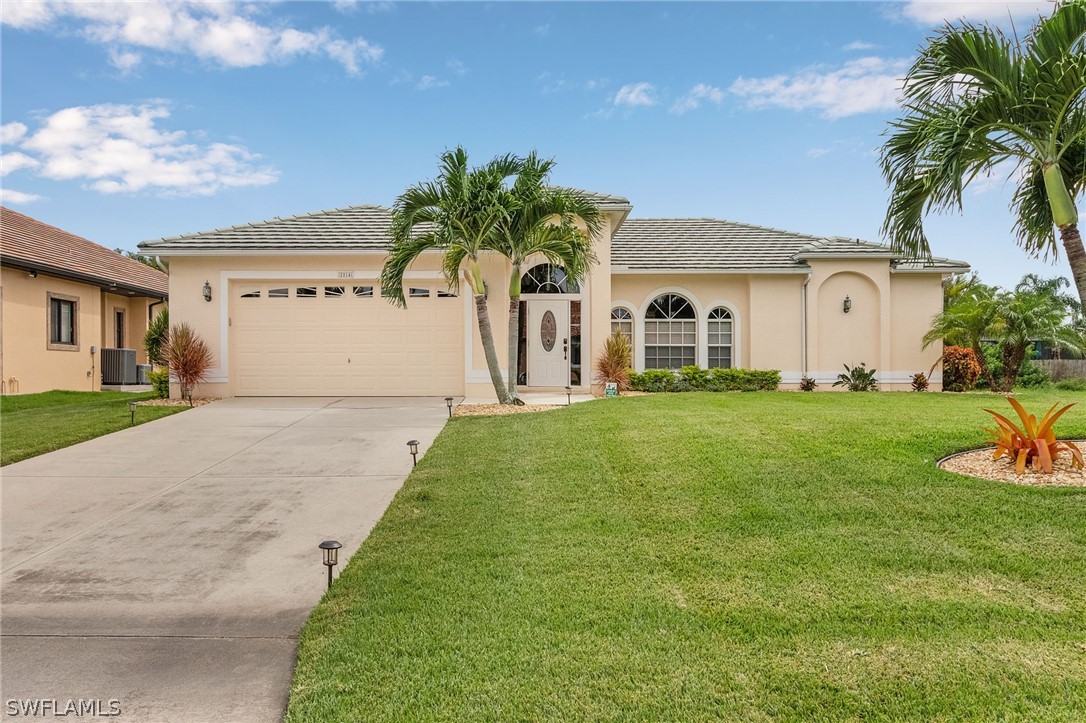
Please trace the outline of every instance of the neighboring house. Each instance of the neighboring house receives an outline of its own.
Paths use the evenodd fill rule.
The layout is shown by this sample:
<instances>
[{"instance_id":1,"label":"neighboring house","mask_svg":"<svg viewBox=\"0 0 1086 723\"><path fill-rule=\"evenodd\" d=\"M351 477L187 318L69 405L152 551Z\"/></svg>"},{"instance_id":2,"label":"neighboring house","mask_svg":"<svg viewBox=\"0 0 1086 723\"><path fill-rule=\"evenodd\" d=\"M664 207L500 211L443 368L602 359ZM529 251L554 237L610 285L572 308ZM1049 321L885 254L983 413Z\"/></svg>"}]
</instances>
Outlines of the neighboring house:
<instances>
[{"instance_id":1,"label":"neighboring house","mask_svg":"<svg viewBox=\"0 0 1086 723\"><path fill-rule=\"evenodd\" d=\"M0 207L0 295L0 377L4 393L32 393L56 389L93 391L101 388L102 349L126 348L136 350L136 362L143 363L147 360L142 341L150 316L163 309L168 290L167 275L109 249L15 211Z\"/></svg>"},{"instance_id":2,"label":"neighboring house","mask_svg":"<svg viewBox=\"0 0 1086 723\"><path fill-rule=\"evenodd\" d=\"M926 263L903 260L883 245L841 238L828 239L714 219L630 219L631 204L621 197L594 195L607 218L594 246L599 262L578 287L544 263L528 269L524 276L519 380L527 390L590 389L593 361L613 329L632 337L635 369L728 366L781 370L785 386L795 386L805 374L828 384L846 363L878 368L883 389L908 389L911 375L934 366L939 349L921 350L921 338L942 306L942 279L969 268L965 263L938 258ZM390 208L359 205L141 243L146 252L169 258L172 320L189 322L213 348L218 364L198 393L217 396L280 395L444 395L493 396L470 299L450 291L441 273L438 252L424 254L406 276L408 308L402 311L380 297L379 276L389 241ZM505 366L508 264L493 255L483 263L497 348Z\"/></svg>"}]
</instances>

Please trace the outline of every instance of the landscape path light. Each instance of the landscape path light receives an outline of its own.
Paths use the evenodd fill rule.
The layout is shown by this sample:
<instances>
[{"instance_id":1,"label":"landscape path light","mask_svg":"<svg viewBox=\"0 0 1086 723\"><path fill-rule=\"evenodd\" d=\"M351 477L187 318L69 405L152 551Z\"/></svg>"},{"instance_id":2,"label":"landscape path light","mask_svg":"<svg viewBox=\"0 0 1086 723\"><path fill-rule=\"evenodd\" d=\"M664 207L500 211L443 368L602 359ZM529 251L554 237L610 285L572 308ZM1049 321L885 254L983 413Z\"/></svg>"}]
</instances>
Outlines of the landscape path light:
<instances>
[{"instance_id":1,"label":"landscape path light","mask_svg":"<svg viewBox=\"0 0 1086 723\"><path fill-rule=\"evenodd\" d=\"M417 466L417 457L419 442L418 440L411 440L407 442L407 446L409 447L410 453L413 459L413 466Z\"/></svg>"},{"instance_id":2,"label":"landscape path light","mask_svg":"<svg viewBox=\"0 0 1086 723\"><path fill-rule=\"evenodd\" d=\"M571 399L572 387L570 386L566 386L565 391L567 395L567 406L571 406Z\"/></svg>"},{"instance_id":3,"label":"landscape path light","mask_svg":"<svg viewBox=\"0 0 1086 723\"><path fill-rule=\"evenodd\" d=\"M130 412L130 426L134 426L135 420L135 415L137 403L134 401L129 401L128 404Z\"/></svg>"},{"instance_id":4,"label":"landscape path light","mask_svg":"<svg viewBox=\"0 0 1086 723\"><path fill-rule=\"evenodd\" d=\"M445 400L448 410L448 415L450 419L452 417L453 409L453 397L447 396Z\"/></svg>"},{"instance_id":5,"label":"landscape path light","mask_svg":"<svg viewBox=\"0 0 1086 723\"><path fill-rule=\"evenodd\" d=\"M338 551L342 546L341 542L334 540L326 540L319 544L319 549L323 550L323 564L327 567L328 583L329 589L333 580L333 567L338 564Z\"/></svg>"}]
</instances>

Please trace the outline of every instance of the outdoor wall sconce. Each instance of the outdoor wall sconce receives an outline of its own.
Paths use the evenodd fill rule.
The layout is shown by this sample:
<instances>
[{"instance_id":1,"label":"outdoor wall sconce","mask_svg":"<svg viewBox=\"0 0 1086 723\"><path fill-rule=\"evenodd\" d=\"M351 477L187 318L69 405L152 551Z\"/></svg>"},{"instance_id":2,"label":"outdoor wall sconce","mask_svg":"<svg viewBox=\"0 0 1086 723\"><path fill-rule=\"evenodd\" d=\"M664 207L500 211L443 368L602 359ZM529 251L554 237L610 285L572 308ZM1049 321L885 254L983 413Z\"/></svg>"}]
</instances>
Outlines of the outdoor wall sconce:
<instances>
[{"instance_id":1,"label":"outdoor wall sconce","mask_svg":"<svg viewBox=\"0 0 1086 723\"><path fill-rule=\"evenodd\" d=\"M205 281L205 284L203 285L202 292L203 297L206 302L210 302L212 299L212 289L209 281Z\"/></svg>"},{"instance_id":2,"label":"outdoor wall sconce","mask_svg":"<svg viewBox=\"0 0 1086 723\"><path fill-rule=\"evenodd\" d=\"M129 401L128 404L130 412L130 426L133 426L135 422L136 402L134 401Z\"/></svg>"},{"instance_id":3,"label":"outdoor wall sconce","mask_svg":"<svg viewBox=\"0 0 1086 723\"><path fill-rule=\"evenodd\" d=\"M28 276L31 280L37 278L38 274L37 270L33 270L29 271Z\"/></svg>"},{"instance_id":4,"label":"outdoor wall sconce","mask_svg":"<svg viewBox=\"0 0 1086 723\"><path fill-rule=\"evenodd\" d=\"M406 442L413 460L413 466L417 466L417 456L419 443L418 440L411 440Z\"/></svg>"},{"instance_id":5,"label":"outdoor wall sconce","mask_svg":"<svg viewBox=\"0 0 1086 723\"><path fill-rule=\"evenodd\" d=\"M843 304L843 313L849 313L852 307L852 301L847 294Z\"/></svg>"},{"instance_id":6,"label":"outdoor wall sconce","mask_svg":"<svg viewBox=\"0 0 1086 723\"><path fill-rule=\"evenodd\" d=\"M567 395L567 406L571 406L571 399L572 387L570 386L566 386L565 391Z\"/></svg>"},{"instance_id":7,"label":"outdoor wall sconce","mask_svg":"<svg viewBox=\"0 0 1086 723\"><path fill-rule=\"evenodd\" d=\"M323 550L323 564L327 567L328 581L328 589L331 585L333 580L333 567L338 564L338 551L342 546L340 542L335 540L326 540L319 544L319 549Z\"/></svg>"},{"instance_id":8,"label":"outdoor wall sconce","mask_svg":"<svg viewBox=\"0 0 1086 723\"><path fill-rule=\"evenodd\" d=\"M451 420L453 409L453 397L449 396L445 398L445 400L448 410L448 415Z\"/></svg>"}]
</instances>

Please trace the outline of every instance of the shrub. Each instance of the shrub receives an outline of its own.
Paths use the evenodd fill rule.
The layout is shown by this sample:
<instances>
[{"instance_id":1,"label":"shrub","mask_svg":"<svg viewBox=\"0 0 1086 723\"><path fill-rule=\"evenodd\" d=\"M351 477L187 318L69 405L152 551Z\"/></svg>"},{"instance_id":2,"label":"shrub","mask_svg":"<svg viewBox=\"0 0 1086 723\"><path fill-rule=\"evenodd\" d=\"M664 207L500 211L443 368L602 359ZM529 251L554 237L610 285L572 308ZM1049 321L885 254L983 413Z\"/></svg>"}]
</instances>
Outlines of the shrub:
<instances>
[{"instance_id":1,"label":"shrub","mask_svg":"<svg viewBox=\"0 0 1086 723\"><path fill-rule=\"evenodd\" d=\"M187 400L192 404L192 392L195 385L203 381L213 362L213 356L208 346L186 322L172 328L164 353L169 369L178 380L181 388L182 398Z\"/></svg>"},{"instance_id":2,"label":"shrub","mask_svg":"<svg viewBox=\"0 0 1086 723\"><path fill-rule=\"evenodd\" d=\"M913 391L922 392L927 390L929 386L929 382L927 377L923 372L919 372L912 375L912 382L911 382Z\"/></svg>"},{"instance_id":3,"label":"shrub","mask_svg":"<svg viewBox=\"0 0 1086 723\"><path fill-rule=\"evenodd\" d=\"M160 399L167 399L170 395L170 371L164 367L147 372L147 376L152 386L153 390Z\"/></svg>"},{"instance_id":4,"label":"shrub","mask_svg":"<svg viewBox=\"0 0 1086 723\"><path fill-rule=\"evenodd\" d=\"M162 309L148 325L144 338L144 345L149 361L152 365L164 365L163 351L169 336L169 318L168 309Z\"/></svg>"},{"instance_id":5,"label":"shrub","mask_svg":"<svg viewBox=\"0 0 1086 723\"><path fill-rule=\"evenodd\" d=\"M1086 392L1086 378L1069 377L1061 380L1055 383L1055 388L1066 391Z\"/></svg>"},{"instance_id":6,"label":"shrub","mask_svg":"<svg viewBox=\"0 0 1086 723\"><path fill-rule=\"evenodd\" d=\"M800 390L806 392L813 392L818 386L814 378L807 376L802 376L799 386Z\"/></svg>"},{"instance_id":7,"label":"shrub","mask_svg":"<svg viewBox=\"0 0 1086 723\"><path fill-rule=\"evenodd\" d=\"M865 363L861 363L851 368L846 364L844 364L845 372L838 375L837 381L833 382L833 386L844 386L850 391L856 392L877 391L876 369L867 370Z\"/></svg>"},{"instance_id":8,"label":"shrub","mask_svg":"<svg viewBox=\"0 0 1086 723\"><path fill-rule=\"evenodd\" d=\"M1016 474L1022 474L1027 464L1032 463L1034 469L1050 475L1053 471L1053 462L1061 452L1066 451L1072 455L1072 466L1080 469L1084 467L1083 455L1075 444L1057 441L1052 428L1054 424L1073 404L1069 404L1056 411L1058 404L1054 404L1039 421L1034 415L1028 414L1022 405L1012 397L1008 397L1009 402L1018 414L1022 427L1017 426L1007 418L991 410L985 409L996 421L997 429L984 429L994 437L989 441L997 446L992 457L998 459L1006 455L1014 462Z\"/></svg>"},{"instance_id":9,"label":"shrub","mask_svg":"<svg viewBox=\"0 0 1086 723\"><path fill-rule=\"evenodd\" d=\"M669 370L647 370L641 373L629 371L631 389L649 392L722 391L776 391L782 379L778 370L756 370L715 368L708 370L695 366L687 366L676 372Z\"/></svg>"},{"instance_id":10,"label":"shrub","mask_svg":"<svg viewBox=\"0 0 1086 723\"><path fill-rule=\"evenodd\" d=\"M1044 368L1032 361L1035 354L1033 345L1029 345L1025 353L1025 359L1021 365L1014 383L1014 387L1031 388L1040 388L1050 386L1052 382L1052 376ZM986 361L993 378L997 380L1001 379L1003 375L1003 359L1001 346L993 344L983 347Z\"/></svg>"},{"instance_id":11,"label":"shrub","mask_svg":"<svg viewBox=\"0 0 1086 723\"><path fill-rule=\"evenodd\" d=\"M628 390L631 386L629 372L632 362L631 346L627 337L619 332L616 332L605 341L603 353L596 363L595 370L596 381L601 384L616 383L619 392Z\"/></svg>"},{"instance_id":12,"label":"shrub","mask_svg":"<svg viewBox=\"0 0 1086 723\"><path fill-rule=\"evenodd\" d=\"M961 392L973 389L981 372L981 368L972 349L952 345L944 347L943 356L943 391Z\"/></svg>"}]
</instances>

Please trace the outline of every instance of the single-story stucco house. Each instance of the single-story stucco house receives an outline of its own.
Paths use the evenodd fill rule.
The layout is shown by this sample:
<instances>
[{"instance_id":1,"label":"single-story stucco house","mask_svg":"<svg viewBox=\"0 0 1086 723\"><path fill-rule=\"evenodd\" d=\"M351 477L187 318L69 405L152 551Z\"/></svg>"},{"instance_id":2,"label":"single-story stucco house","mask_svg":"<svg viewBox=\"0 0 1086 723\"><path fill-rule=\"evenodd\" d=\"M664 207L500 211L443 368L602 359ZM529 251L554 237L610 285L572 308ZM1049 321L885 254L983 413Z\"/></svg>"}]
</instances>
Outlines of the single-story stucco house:
<instances>
[{"instance_id":1,"label":"single-story stucco house","mask_svg":"<svg viewBox=\"0 0 1086 723\"><path fill-rule=\"evenodd\" d=\"M122 379L125 372L135 375L134 365L147 362L143 339L149 320L166 306L168 275L98 244L15 211L0 206L0 294L0 388L5 393L31 393L55 390L97 391L103 386L103 364L117 363L120 378L104 380L119 385L138 382L138 378ZM132 362L123 367L120 360Z\"/></svg>"},{"instance_id":2,"label":"single-story stucco house","mask_svg":"<svg viewBox=\"0 0 1086 723\"><path fill-rule=\"evenodd\" d=\"M938 258L921 262L901 258L884 245L844 238L825 238L709 218L628 218L633 207L626 198L592 193L607 219L593 245L599 262L579 285L543 262L524 274L519 381L525 390L591 390L593 361L614 329L631 336L635 369L726 366L781 370L784 386L796 386L805 374L827 385L846 364L876 367L882 389L908 389L912 373L929 370L939 357L939 348L922 349L921 338L942 306L942 279L968 269L967 263ZM196 394L220 396L305 395L463 395L476 398L493 397L470 299L449 289L440 271L440 253L424 254L406 276L408 308L400 309L381 298L378 279L389 242L390 208L374 205L357 205L140 243L143 252L169 258L172 321L190 323L210 344L219 363ZM496 254L484 262L497 349L505 350L508 263Z\"/></svg>"}]
</instances>

